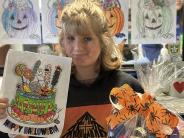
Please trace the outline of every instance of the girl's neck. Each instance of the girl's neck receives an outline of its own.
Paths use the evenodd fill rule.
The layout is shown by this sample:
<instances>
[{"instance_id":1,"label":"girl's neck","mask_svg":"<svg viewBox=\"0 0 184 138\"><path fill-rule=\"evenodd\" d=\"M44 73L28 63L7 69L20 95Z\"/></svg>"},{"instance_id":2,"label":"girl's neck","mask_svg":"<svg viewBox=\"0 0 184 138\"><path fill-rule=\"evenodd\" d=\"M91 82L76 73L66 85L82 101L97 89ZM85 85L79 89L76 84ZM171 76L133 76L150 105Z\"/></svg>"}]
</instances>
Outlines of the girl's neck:
<instances>
[{"instance_id":1,"label":"girl's neck","mask_svg":"<svg viewBox=\"0 0 184 138\"><path fill-rule=\"evenodd\" d=\"M76 69L75 72L76 70L75 75L76 79L80 81L84 81L95 80L98 76L99 72L99 68L95 66L93 67L78 67L74 68Z\"/></svg>"}]
</instances>

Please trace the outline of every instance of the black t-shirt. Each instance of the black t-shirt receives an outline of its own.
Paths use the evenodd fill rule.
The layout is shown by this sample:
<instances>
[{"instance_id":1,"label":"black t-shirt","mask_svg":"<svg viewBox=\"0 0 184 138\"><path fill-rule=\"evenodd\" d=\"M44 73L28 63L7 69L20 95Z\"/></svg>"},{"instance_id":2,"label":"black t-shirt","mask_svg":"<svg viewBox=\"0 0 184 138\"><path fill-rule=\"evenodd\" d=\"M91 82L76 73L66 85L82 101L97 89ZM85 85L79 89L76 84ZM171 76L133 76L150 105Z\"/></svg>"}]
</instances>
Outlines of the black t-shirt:
<instances>
[{"instance_id":1,"label":"black t-shirt","mask_svg":"<svg viewBox=\"0 0 184 138\"><path fill-rule=\"evenodd\" d=\"M70 82L68 96L67 107L74 107L79 106L92 105L107 104L111 101L109 101L109 96L110 92L113 87L119 87L126 83L130 85L134 90L140 93L143 93L144 91L136 79L130 75L120 70L114 70L110 71L102 71L100 74L100 75L93 84L89 85L87 85L83 84L76 80L74 76L72 75L70 79Z\"/></svg>"},{"instance_id":2,"label":"black t-shirt","mask_svg":"<svg viewBox=\"0 0 184 138\"><path fill-rule=\"evenodd\" d=\"M130 75L121 71L122 70L114 70L110 71L104 71L100 72L100 75L93 84L89 85L83 84L76 80L75 76L71 75L71 76L68 95L67 107L65 117L65 123L62 135L62 138L86 138L107 137L108 130L107 125L106 119L110 113L112 109L112 105L110 104L109 97L110 92L113 87L119 87L126 83L130 85L135 91L142 93L144 92L142 88L136 79Z\"/></svg>"}]
</instances>

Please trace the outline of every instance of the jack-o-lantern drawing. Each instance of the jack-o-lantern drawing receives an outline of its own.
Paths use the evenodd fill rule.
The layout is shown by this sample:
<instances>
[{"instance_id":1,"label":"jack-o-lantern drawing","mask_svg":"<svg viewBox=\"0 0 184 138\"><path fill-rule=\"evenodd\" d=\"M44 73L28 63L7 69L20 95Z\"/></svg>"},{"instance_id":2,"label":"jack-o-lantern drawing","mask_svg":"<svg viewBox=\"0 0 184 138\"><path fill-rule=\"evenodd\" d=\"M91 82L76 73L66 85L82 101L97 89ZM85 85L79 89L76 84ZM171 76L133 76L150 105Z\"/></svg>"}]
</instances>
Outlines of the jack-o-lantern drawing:
<instances>
[{"instance_id":1,"label":"jack-o-lantern drawing","mask_svg":"<svg viewBox=\"0 0 184 138\"><path fill-rule=\"evenodd\" d=\"M170 33L172 26L172 20L173 18L171 10L165 0L164 0L161 2L158 0L159 1L149 0L139 0L138 5L138 10L136 20L137 20L136 25L138 30L139 36L141 36L143 38L150 38L154 39L159 37L168 38L174 36Z\"/></svg>"},{"instance_id":2,"label":"jack-o-lantern drawing","mask_svg":"<svg viewBox=\"0 0 184 138\"><path fill-rule=\"evenodd\" d=\"M33 5L30 1L24 0L10 1L4 0L7 2L4 2L4 10L2 16L2 22L4 29L5 30L9 37L16 38L25 38L30 37L30 35L34 33L36 29L35 26L36 21L37 23L37 17L33 9Z\"/></svg>"},{"instance_id":3,"label":"jack-o-lantern drawing","mask_svg":"<svg viewBox=\"0 0 184 138\"><path fill-rule=\"evenodd\" d=\"M124 15L121 9L121 6L118 0L111 0L109 1L104 1L103 6L104 12L107 19L109 29L112 35L113 36L114 36L120 33L124 25Z\"/></svg>"}]
</instances>

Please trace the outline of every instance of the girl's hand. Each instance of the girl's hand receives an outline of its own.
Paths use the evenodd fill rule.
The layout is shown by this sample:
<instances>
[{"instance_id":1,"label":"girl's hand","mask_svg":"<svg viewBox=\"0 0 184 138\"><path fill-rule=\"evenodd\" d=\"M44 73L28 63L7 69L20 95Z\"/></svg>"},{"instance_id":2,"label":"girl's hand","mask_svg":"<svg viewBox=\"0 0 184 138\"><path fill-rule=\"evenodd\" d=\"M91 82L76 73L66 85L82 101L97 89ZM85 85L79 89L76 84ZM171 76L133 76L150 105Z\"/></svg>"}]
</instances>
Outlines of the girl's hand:
<instances>
[{"instance_id":1,"label":"girl's hand","mask_svg":"<svg viewBox=\"0 0 184 138\"><path fill-rule=\"evenodd\" d=\"M2 119L6 117L7 117L6 110L9 105L8 103L8 99L6 98L0 98L0 119ZM7 135L11 138L29 138L29 136L19 135L13 134L9 134Z\"/></svg>"},{"instance_id":2,"label":"girl's hand","mask_svg":"<svg viewBox=\"0 0 184 138\"><path fill-rule=\"evenodd\" d=\"M6 110L9 104L8 103L8 99L6 98L0 98L0 119L2 119L6 117L7 117Z\"/></svg>"}]
</instances>

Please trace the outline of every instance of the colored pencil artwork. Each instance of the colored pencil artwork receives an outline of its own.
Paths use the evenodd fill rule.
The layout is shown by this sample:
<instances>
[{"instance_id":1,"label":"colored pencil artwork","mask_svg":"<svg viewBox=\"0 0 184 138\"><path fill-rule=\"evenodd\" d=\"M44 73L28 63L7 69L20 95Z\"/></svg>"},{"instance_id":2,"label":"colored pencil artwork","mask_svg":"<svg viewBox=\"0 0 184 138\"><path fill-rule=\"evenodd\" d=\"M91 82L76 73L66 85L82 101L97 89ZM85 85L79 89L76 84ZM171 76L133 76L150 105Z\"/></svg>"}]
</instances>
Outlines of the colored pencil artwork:
<instances>
[{"instance_id":1,"label":"colored pencil artwork","mask_svg":"<svg viewBox=\"0 0 184 138\"><path fill-rule=\"evenodd\" d=\"M136 0L131 6L131 24L132 28L131 33L132 39L132 43L137 44L141 44L139 43L146 44L150 44L171 43L176 42L176 5L174 1L170 0Z\"/></svg>"},{"instance_id":2,"label":"colored pencil artwork","mask_svg":"<svg viewBox=\"0 0 184 138\"><path fill-rule=\"evenodd\" d=\"M128 40L128 1L124 0L101 0L101 5L103 9L108 22L108 26L112 36L116 44L119 44L125 41L128 43L129 42L125 40Z\"/></svg>"},{"instance_id":3,"label":"colored pencil artwork","mask_svg":"<svg viewBox=\"0 0 184 138\"><path fill-rule=\"evenodd\" d=\"M38 1L36 0L1 0L0 3L1 6L0 11L0 17L1 15L0 22L0 42L3 43L14 44L18 43L18 44L22 43L27 44L37 44L41 43L40 18L40 14L39 10Z\"/></svg>"},{"instance_id":4,"label":"colored pencil artwork","mask_svg":"<svg viewBox=\"0 0 184 138\"><path fill-rule=\"evenodd\" d=\"M39 136L45 137L50 136L59 137L61 133L64 123L66 104L68 91L68 87L70 75L71 59L50 55L33 53L29 52L20 52L11 50L8 52L2 84L2 87L0 95L9 99L9 106L7 110L8 117L4 120L0 120L1 125L0 130L7 133L22 134L33 136Z\"/></svg>"}]
</instances>

